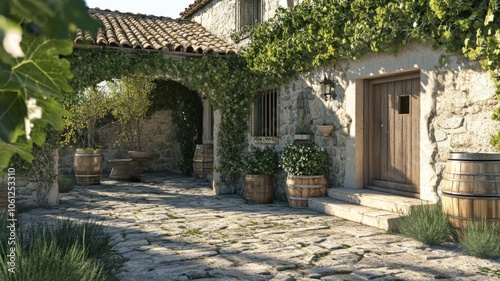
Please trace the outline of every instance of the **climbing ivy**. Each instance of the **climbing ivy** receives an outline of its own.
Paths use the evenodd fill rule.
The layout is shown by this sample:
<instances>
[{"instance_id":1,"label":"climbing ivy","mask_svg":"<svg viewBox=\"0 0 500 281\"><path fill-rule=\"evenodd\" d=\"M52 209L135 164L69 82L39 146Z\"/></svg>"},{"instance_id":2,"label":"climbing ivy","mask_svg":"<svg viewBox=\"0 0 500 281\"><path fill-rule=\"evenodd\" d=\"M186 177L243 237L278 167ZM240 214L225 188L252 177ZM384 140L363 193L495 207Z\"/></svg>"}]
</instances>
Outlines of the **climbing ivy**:
<instances>
[{"instance_id":1,"label":"climbing ivy","mask_svg":"<svg viewBox=\"0 0 500 281\"><path fill-rule=\"evenodd\" d=\"M473 60L480 60L484 69L498 71L500 64L500 24L497 0L460 1L416 0L306 0L292 9L279 8L274 17L250 30L250 44L237 56L190 58L175 60L165 58L159 53L142 52L132 55L110 50L78 49L69 58L75 78L72 85L78 90L105 80L140 73L175 80L192 90L203 94L222 116L219 138L220 171L223 183L230 184L239 176L241 164L240 155L245 146L249 112L255 90L262 87L279 85L292 75L309 70L316 66L334 63L340 59L357 59L369 52L386 52L397 53L398 49L413 40L430 41L436 47L443 47L447 52L461 54ZM500 133L491 142L500 149ZM500 121L500 108L493 117ZM74 95L70 99L79 97Z\"/></svg>"},{"instance_id":2,"label":"climbing ivy","mask_svg":"<svg viewBox=\"0 0 500 281\"><path fill-rule=\"evenodd\" d=\"M240 56L230 56L220 57L204 56L200 58L188 58L177 60L166 58L161 54L156 52L142 52L132 55L117 51L92 49L77 49L69 58L75 78L72 84L78 94L83 89L104 80L138 74L170 79L177 81L188 88L204 95L212 105L214 109L221 112L222 118L218 137L219 145L220 165L216 168L221 174L221 180L223 184L229 185L233 184L240 174L241 164L240 158L241 152L246 146L246 134L248 127L249 110L253 101L253 94L258 88L281 84L281 79L250 70L247 66L245 59ZM78 95L68 96L68 100L79 99Z\"/></svg>"},{"instance_id":3,"label":"climbing ivy","mask_svg":"<svg viewBox=\"0 0 500 281\"><path fill-rule=\"evenodd\" d=\"M491 72L497 87L497 94L500 95L498 73L500 69L500 23L499 4L497 0L464 0L460 1L422 0L306 0L292 9L279 8L273 18L268 21L258 25L251 31L250 42L243 54L252 70L284 77L309 70L316 66L334 63L340 59L356 60L368 52L384 52L397 53L398 49L411 41L432 42L435 48L440 47L453 54L460 54L473 60L479 60L483 68ZM500 132L490 141L500 151ZM495 111L493 118L500 121L500 108Z\"/></svg>"},{"instance_id":4,"label":"climbing ivy","mask_svg":"<svg viewBox=\"0 0 500 281\"><path fill-rule=\"evenodd\" d=\"M203 125L202 120L203 106L200 98L197 93L174 81L170 80L155 80L156 85L151 94L151 98L154 102L150 108L151 113L158 110L172 110L172 116L173 120L176 124L175 138L179 146L180 155L177 164L182 173L186 175L191 175L193 171L193 159L196 144L200 144L202 140L202 135Z\"/></svg>"}]
</instances>

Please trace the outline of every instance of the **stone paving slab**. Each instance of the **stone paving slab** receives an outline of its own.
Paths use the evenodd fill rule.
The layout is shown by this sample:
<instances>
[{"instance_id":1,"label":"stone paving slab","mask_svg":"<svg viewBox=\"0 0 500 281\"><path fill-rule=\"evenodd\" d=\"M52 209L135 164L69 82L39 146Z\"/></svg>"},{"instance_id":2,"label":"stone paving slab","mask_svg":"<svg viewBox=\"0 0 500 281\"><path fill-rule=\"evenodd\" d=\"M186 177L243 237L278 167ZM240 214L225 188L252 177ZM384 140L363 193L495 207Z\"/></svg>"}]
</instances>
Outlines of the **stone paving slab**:
<instances>
[{"instance_id":1,"label":"stone paving slab","mask_svg":"<svg viewBox=\"0 0 500 281\"><path fill-rule=\"evenodd\" d=\"M101 185L83 187L77 186L71 193L61 194L60 207L53 209L34 209L20 214L21 225L26 226L34 222L54 222L63 218L78 220L92 219L102 222L113 236L114 249L127 260L119 272L119 278L124 281L197 280L211 281L254 280L292 281L297 280L492 280L494 277L478 274L480 266L500 270L500 260L483 259L467 256L453 242L440 246L429 246L402 236L389 234L381 230L306 209L295 209L282 202L270 204L248 204L238 195L214 196L208 182L171 173L145 175L146 183L103 181Z\"/></svg>"}]
</instances>

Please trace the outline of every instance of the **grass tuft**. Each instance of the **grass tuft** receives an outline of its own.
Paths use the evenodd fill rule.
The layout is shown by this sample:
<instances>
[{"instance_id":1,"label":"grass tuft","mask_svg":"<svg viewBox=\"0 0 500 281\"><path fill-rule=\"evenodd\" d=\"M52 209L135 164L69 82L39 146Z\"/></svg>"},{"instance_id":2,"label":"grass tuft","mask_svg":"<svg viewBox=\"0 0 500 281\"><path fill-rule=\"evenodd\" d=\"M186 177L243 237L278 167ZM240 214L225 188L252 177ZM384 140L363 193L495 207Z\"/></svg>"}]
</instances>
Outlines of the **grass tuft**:
<instances>
[{"instance_id":1,"label":"grass tuft","mask_svg":"<svg viewBox=\"0 0 500 281\"><path fill-rule=\"evenodd\" d=\"M58 175L58 179L59 191L61 193L66 193L72 190L73 190L74 187L76 183L75 179L72 177L67 176L63 175Z\"/></svg>"},{"instance_id":2,"label":"grass tuft","mask_svg":"<svg viewBox=\"0 0 500 281\"><path fill-rule=\"evenodd\" d=\"M117 258L110 245L111 236L104 229L102 225L89 222L85 223L74 223L66 220L56 225L36 225L16 232L16 243L15 247L16 259L16 273L8 273L7 254L11 250L4 247L6 243L0 243L0 280L25 281L33 280L56 281L62 280L73 281L92 281L117 280L115 276L115 270L121 266L122 260ZM0 239L5 239L9 233L5 225L6 217L0 217Z\"/></svg>"},{"instance_id":3,"label":"grass tuft","mask_svg":"<svg viewBox=\"0 0 500 281\"><path fill-rule=\"evenodd\" d=\"M492 224L488 223L484 220L471 223L463 232L463 236L459 240L460 247L467 253L471 255L483 258L495 258L500 257L500 226L497 224Z\"/></svg>"},{"instance_id":4,"label":"grass tuft","mask_svg":"<svg viewBox=\"0 0 500 281\"><path fill-rule=\"evenodd\" d=\"M409 215L401 218L398 223L397 227L400 233L406 236L410 237L427 244L433 244L435 245L440 244L449 239L452 235L452 228L448 221L448 216L442 212L441 204L439 203L435 205L422 205L417 208L411 209Z\"/></svg>"}]
</instances>

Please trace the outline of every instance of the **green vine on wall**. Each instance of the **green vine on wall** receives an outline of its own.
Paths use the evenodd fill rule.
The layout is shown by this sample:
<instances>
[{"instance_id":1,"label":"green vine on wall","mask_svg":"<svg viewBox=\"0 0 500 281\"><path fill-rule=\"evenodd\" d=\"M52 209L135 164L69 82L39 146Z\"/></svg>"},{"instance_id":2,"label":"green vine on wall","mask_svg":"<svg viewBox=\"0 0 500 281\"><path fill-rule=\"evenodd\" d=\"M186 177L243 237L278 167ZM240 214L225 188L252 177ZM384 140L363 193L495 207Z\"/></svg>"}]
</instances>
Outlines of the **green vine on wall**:
<instances>
[{"instance_id":1,"label":"green vine on wall","mask_svg":"<svg viewBox=\"0 0 500 281\"><path fill-rule=\"evenodd\" d=\"M204 95L212 105L215 110L220 110L222 117L219 135L219 145L220 165L216 168L221 174L221 180L223 184L232 185L240 175L241 165L240 154L246 146L246 135L248 127L249 110L253 101L253 94L255 90L264 87L281 84L282 80L276 77L253 71L248 68L245 59L240 56L232 56L220 57L204 56L200 58L188 58L177 60L166 58L158 53L140 52L133 55L128 55L122 52L108 50L84 49L77 49L69 58L75 78L72 83L77 93L84 88L109 79L138 74L151 76L162 79L167 77L180 83L190 89ZM79 95L75 94L68 99L77 99Z\"/></svg>"},{"instance_id":2,"label":"green vine on wall","mask_svg":"<svg viewBox=\"0 0 500 281\"><path fill-rule=\"evenodd\" d=\"M292 9L279 8L275 17L255 27L250 35L250 43L243 54L249 63L250 67L254 70L286 76L308 70L315 66L331 63L341 59L357 59L369 52L397 52L398 48L407 44L412 40L432 41L435 47L443 46L449 53L461 53L472 60L481 59L485 69L497 70L500 64L499 51L500 35L499 6L496 0L475 0L453 1L423 0L401 0L397 1L387 0L355 0L351 1L335 0L306 0Z\"/></svg>"},{"instance_id":3,"label":"green vine on wall","mask_svg":"<svg viewBox=\"0 0 500 281\"><path fill-rule=\"evenodd\" d=\"M174 81L170 80L155 80L156 87L151 94L151 99L155 101L150 108L150 112L161 110L172 110L172 118L176 125L176 140L179 145L180 155L177 164L182 173L186 175L191 175L193 171L193 159L196 144L200 144L202 140L203 120L203 106L200 98L197 93Z\"/></svg>"},{"instance_id":4,"label":"green vine on wall","mask_svg":"<svg viewBox=\"0 0 500 281\"><path fill-rule=\"evenodd\" d=\"M500 5L497 0L470 0L456 1L426 0L306 0L292 9L279 8L272 19L256 26L251 33L250 42L243 54L252 70L284 77L307 71L316 66L334 63L340 59L356 60L369 52L388 52L396 54L399 47L406 45L411 41L432 42L435 48L442 47L449 53L462 55L473 60L479 60L484 70L489 70L497 87L497 95L500 95L499 78L500 64ZM491 144L500 150L500 132L491 139ZM493 119L500 121L500 108L495 111Z\"/></svg>"}]
</instances>

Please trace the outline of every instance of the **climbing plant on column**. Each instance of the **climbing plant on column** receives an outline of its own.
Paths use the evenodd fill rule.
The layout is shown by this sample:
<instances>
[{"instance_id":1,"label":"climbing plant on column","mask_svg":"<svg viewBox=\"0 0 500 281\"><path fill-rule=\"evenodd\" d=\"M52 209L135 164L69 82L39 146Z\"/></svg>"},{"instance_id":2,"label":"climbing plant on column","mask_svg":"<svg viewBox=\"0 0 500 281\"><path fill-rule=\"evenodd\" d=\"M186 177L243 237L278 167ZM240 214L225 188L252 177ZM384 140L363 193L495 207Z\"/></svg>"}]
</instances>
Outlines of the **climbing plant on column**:
<instances>
[{"instance_id":1,"label":"climbing plant on column","mask_svg":"<svg viewBox=\"0 0 500 281\"><path fill-rule=\"evenodd\" d=\"M193 161L195 148L196 144L200 144L202 140L203 120L203 106L200 98L198 94L179 83L171 80L159 79L155 81L155 87L151 94L151 98L154 102L150 108L151 113L158 110L171 110L173 120L176 125L175 134L175 138L179 146L180 155L178 157L177 165L183 174L190 176L193 172Z\"/></svg>"},{"instance_id":2,"label":"climbing plant on column","mask_svg":"<svg viewBox=\"0 0 500 281\"><path fill-rule=\"evenodd\" d=\"M220 165L216 168L221 174L221 180L224 185L232 185L239 176L241 168L240 156L242 151L246 146L246 135L248 127L249 110L253 101L253 94L258 88L280 85L282 78L250 70L245 59L237 55L231 55L220 57L206 55L200 58L187 58L179 60L171 60L158 53L143 51L131 56L124 53L105 50L96 50L78 49L68 59L72 65L72 70L78 78L73 81L73 86L77 89L83 88L105 80L133 75L145 75L159 79L168 78L175 80L190 89L204 95L212 105L215 110L219 110L222 116L218 150L220 157Z\"/></svg>"},{"instance_id":3,"label":"climbing plant on column","mask_svg":"<svg viewBox=\"0 0 500 281\"><path fill-rule=\"evenodd\" d=\"M198 59L187 59L173 65L173 71L170 72L180 79L184 85L196 91L204 94L215 110L219 110L222 118L218 137L219 145L220 166L216 168L220 171L222 183L230 186L239 178L241 171L241 160L240 156L246 145L246 136L248 129L249 112L254 99L254 93L259 88L279 85L283 81L276 77L252 71L248 68L245 60L240 56L231 56L223 58L206 57ZM183 76L184 73L194 73L189 76Z\"/></svg>"}]
</instances>

